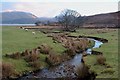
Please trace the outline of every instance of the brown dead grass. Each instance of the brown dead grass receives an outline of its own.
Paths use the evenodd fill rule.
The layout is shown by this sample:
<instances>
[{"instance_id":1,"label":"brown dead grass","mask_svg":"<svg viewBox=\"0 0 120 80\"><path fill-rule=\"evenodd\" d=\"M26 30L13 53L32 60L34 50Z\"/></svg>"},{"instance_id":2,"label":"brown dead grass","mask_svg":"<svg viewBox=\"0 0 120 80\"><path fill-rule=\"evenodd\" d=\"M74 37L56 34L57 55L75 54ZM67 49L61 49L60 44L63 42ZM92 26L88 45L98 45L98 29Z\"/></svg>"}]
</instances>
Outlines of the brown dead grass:
<instances>
[{"instance_id":1,"label":"brown dead grass","mask_svg":"<svg viewBox=\"0 0 120 80\"><path fill-rule=\"evenodd\" d=\"M25 60L28 62L32 62L36 61L40 58L38 54L35 54L33 53L25 57Z\"/></svg>"},{"instance_id":2,"label":"brown dead grass","mask_svg":"<svg viewBox=\"0 0 120 80\"><path fill-rule=\"evenodd\" d=\"M49 54L52 50L52 48L46 44L43 44L38 47L38 48L40 51L40 53L47 54Z\"/></svg>"},{"instance_id":3,"label":"brown dead grass","mask_svg":"<svg viewBox=\"0 0 120 80\"><path fill-rule=\"evenodd\" d=\"M4 63L6 62L2 63L2 78L8 78L14 75L15 74L15 70L13 65L9 63Z\"/></svg>"},{"instance_id":4,"label":"brown dead grass","mask_svg":"<svg viewBox=\"0 0 120 80\"><path fill-rule=\"evenodd\" d=\"M29 62L29 64L32 68L36 69L40 69L41 65L39 61L35 61L33 62Z\"/></svg>"},{"instance_id":5,"label":"brown dead grass","mask_svg":"<svg viewBox=\"0 0 120 80\"><path fill-rule=\"evenodd\" d=\"M12 54L7 54L4 56L9 57L14 59L18 59L22 57L21 56L20 52L17 52Z\"/></svg>"},{"instance_id":6,"label":"brown dead grass","mask_svg":"<svg viewBox=\"0 0 120 80\"><path fill-rule=\"evenodd\" d=\"M102 55L98 55L96 59L97 59L96 62L97 60L97 64L103 65L107 64L104 62L106 62L106 58Z\"/></svg>"},{"instance_id":7,"label":"brown dead grass","mask_svg":"<svg viewBox=\"0 0 120 80\"><path fill-rule=\"evenodd\" d=\"M49 65L54 66L60 64L62 61L61 55L56 55L55 53L51 53L47 56L46 61Z\"/></svg>"},{"instance_id":8,"label":"brown dead grass","mask_svg":"<svg viewBox=\"0 0 120 80\"><path fill-rule=\"evenodd\" d=\"M83 64L79 66L76 71L79 78L84 78L88 76L89 74L89 67L84 64Z\"/></svg>"}]
</instances>

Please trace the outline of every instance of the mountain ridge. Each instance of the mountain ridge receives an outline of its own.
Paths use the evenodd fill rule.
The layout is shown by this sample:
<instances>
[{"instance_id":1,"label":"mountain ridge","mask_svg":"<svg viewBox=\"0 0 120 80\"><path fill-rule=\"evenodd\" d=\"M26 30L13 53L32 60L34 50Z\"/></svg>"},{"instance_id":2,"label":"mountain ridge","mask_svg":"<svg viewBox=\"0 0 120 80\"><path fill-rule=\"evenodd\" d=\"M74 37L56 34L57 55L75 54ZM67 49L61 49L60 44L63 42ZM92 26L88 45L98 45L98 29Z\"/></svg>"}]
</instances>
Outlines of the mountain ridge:
<instances>
[{"instance_id":1,"label":"mountain ridge","mask_svg":"<svg viewBox=\"0 0 120 80\"><path fill-rule=\"evenodd\" d=\"M54 22L58 21L54 18L56 17L38 17L33 14L28 12L14 11L12 12L4 12L0 13L2 16L0 18L2 18L2 23L5 24L33 24L38 21L43 21L41 22L47 21ZM115 12L105 13L93 15L88 16L84 16L83 15L84 19L83 27L102 27L108 25L106 26L110 27L108 26L113 27L119 26L118 22L120 22L120 11Z\"/></svg>"}]
</instances>

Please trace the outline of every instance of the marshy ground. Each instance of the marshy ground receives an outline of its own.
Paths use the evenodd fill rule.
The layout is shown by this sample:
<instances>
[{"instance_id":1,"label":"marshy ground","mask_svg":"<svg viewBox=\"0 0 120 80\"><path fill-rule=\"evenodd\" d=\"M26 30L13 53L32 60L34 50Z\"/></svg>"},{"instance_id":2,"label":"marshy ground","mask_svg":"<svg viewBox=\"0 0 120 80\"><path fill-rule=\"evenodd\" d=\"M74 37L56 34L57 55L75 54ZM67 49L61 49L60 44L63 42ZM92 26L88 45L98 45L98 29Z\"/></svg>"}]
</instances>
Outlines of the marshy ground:
<instances>
[{"instance_id":1,"label":"marshy ground","mask_svg":"<svg viewBox=\"0 0 120 80\"><path fill-rule=\"evenodd\" d=\"M15 72L18 74L22 74L25 72L34 70L35 69L30 66L28 66L29 64L25 59L24 57L18 59L8 58L10 57L5 57L6 54L12 54L18 52L22 53L23 51L27 50L32 51L32 49L36 48L41 45L46 44L48 45L46 46L50 46L56 55L60 55L64 53L64 52L68 46L65 45L69 45L69 44L64 45L66 41L64 40L67 38L63 37L62 40L61 42L61 40L57 34L62 31L54 29L51 30L47 29L34 30L30 30L26 31L17 27L3 27L2 34L2 40L3 44L2 45L2 52L3 62L12 64L13 67L14 65ZM86 65L90 66L90 70L91 70L97 73L97 78L117 78L118 76L118 29L79 29L75 32L62 32L73 36L77 36L81 35L86 36L92 36L107 39L108 41L108 43L104 43L100 48L94 49L93 50L95 51L102 52L104 57L106 58L105 63L106 65L97 64L98 56L99 55L90 55L83 57L84 60ZM40 56L39 57L36 63L40 63L40 68L46 67L49 66L47 62L46 61L47 54L40 54L36 56ZM53 37L49 37L53 32L55 34L54 37L54 38L56 41L56 43L53 39ZM36 33L36 35L34 35L33 36L32 31L35 31ZM66 43L70 42L72 41L69 41ZM48 48L45 49L49 50ZM57 37L55 36L56 34L57 36ZM71 51L73 51L72 49Z\"/></svg>"}]
</instances>

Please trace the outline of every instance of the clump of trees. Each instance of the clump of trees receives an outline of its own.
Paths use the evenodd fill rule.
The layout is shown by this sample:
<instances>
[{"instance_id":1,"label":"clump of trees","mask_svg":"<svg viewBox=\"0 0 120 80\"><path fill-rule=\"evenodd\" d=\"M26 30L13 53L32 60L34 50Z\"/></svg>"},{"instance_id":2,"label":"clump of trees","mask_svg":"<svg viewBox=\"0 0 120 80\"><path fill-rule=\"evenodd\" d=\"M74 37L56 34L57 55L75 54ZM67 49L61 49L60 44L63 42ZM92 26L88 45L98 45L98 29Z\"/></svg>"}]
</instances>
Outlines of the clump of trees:
<instances>
[{"instance_id":1,"label":"clump of trees","mask_svg":"<svg viewBox=\"0 0 120 80\"><path fill-rule=\"evenodd\" d=\"M65 28L62 28L66 31L75 31L76 28L79 27L81 22L82 22L82 18L80 14L76 11L74 10L66 9L62 11L61 11L60 15L56 16L57 19L59 23L60 24Z\"/></svg>"}]
</instances>

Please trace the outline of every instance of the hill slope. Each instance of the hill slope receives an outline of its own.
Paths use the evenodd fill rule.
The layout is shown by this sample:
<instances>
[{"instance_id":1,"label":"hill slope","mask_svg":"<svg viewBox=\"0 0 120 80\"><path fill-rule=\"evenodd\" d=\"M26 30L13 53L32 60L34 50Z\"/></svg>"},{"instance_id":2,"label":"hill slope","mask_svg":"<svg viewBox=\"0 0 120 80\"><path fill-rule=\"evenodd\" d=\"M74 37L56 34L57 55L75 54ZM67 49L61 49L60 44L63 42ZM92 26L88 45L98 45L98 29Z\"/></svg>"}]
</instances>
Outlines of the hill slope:
<instances>
[{"instance_id":1,"label":"hill slope","mask_svg":"<svg viewBox=\"0 0 120 80\"><path fill-rule=\"evenodd\" d=\"M18 23L25 24L30 24L28 23L32 24L36 22L38 20L36 16L30 13L24 12L12 11L14 12L4 12L0 13L2 16L2 23L5 24L20 24ZM0 18L1 18L1 17L0 16Z\"/></svg>"},{"instance_id":2,"label":"hill slope","mask_svg":"<svg viewBox=\"0 0 120 80\"><path fill-rule=\"evenodd\" d=\"M119 26L118 22L120 22L120 11L116 12L103 14L101 14L90 16L88 16L84 17L84 22L83 27L118 27Z\"/></svg>"}]
</instances>

